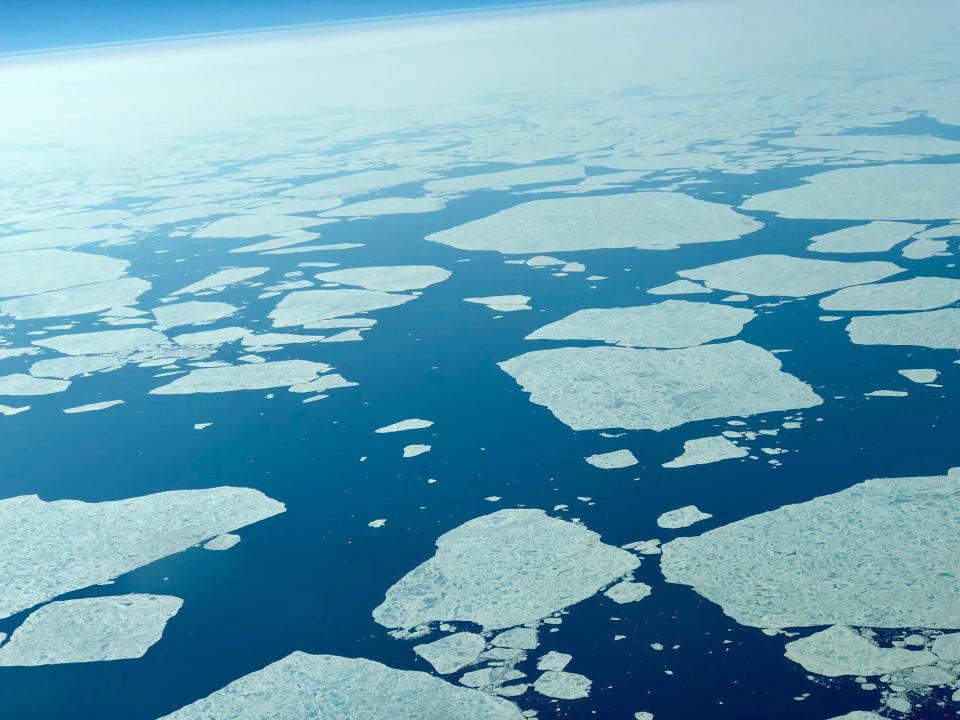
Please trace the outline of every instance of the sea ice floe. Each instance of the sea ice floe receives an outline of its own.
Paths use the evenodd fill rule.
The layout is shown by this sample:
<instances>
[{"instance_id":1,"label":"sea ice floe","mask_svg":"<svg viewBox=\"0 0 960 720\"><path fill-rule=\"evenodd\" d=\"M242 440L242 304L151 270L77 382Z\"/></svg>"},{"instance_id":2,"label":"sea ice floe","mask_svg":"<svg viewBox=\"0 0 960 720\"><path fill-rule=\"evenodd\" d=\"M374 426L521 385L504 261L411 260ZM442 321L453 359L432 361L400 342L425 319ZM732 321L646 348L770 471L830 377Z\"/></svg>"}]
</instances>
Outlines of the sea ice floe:
<instances>
[{"instance_id":1,"label":"sea ice floe","mask_svg":"<svg viewBox=\"0 0 960 720\"><path fill-rule=\"evenodd\" d=\"M62 379L68 379L80 375L114 369L121 367L121 363L115 358L110 356L81 355L79 356L69 356L52 358L38 361L32 364L29 370L30 374L36 377L44 377Z\"/></svg>"},{"instance_id":2,"label":"sea ice floe","mask_svg":"<svg viewBox=\"0 0 960 720\"><path fill-rule=\"evenodd\" d=\"M202 545L204 549L215 551L224 551L233 547L241 541L241 536L231 533L224 533L212 538Z\"/></svg>"},{"instance_id":3,"label":"sea ice floe","mask_svg":"<svg viewBox=\"0 0 960 720\"><path fill-rule=\"evenodd\" d=\"M436 554L402 578L387 591L384 602L373 611L374 620L389 628L413 628L425 623L440 621L474 622L489 630L512 627L541 619L591 596L607 584L636 568L640 562L631 553L602 543L598 535L582 526L550 517L539 509L506 509L468 521L438 538Z\"/></svg>"},{"instance_id":4,"label":"sea ice floe","mask_svg":"<svg viewBox=\"0 0 960 720\"><path fill-rule=\"evenodd\" d=\"M760 628L841 625L868 627L960 628L960 607L956 602L956 578L960 576L960 558L953 533L943 531L960 523L960 470L954 469L944 476L868 480L833 494L752 516L697 536L677 539L663 546L662 571L669 582L691 585L700 594L721 606L725 613L741 624Z\"/></svg>"},{"instance_id":5,"label":"sea ice floe","mask_svg":"<svg viewBox=\"0 0 960 720\"><path fill-rule=\"evenodd\" d=\"M138 278L120 278L101 282L96 282L58 290L4 300L0 304L0 312L9 315L18 320L68 316L90 313L135 304L141 294L152 287L150 283Z\"/></svg>"},{"instance_id":6,"label":"sea ice floe","mask_svg":"<svg viewBox=\"0 0 960 720\"><path fill-rule=\"evenodd\" d=\"M473 720L524 720L520 710L510 701L473 689L458 686L424 672L399 670L362 658L346 658L328 655L312 655L299 651L235 681L217 691L159 720L287 720L295 718L362 718L366 720L436 720L440 718L469 718Z\"/></svg>"},{"instance_id":7,"label":"sea ice floe","mask_svg":"<svg viewBox=\"0 0 960 720\"><path fill-rule=\"evenodd\" d=\"M932 652L941 660L949 662L960 662L960 633L949 633L937 637L934 641L931 648Z\"/></svg>"},{"instance_id":8,"label":"sea ice floe","mask_svg":"<svg viewBox=\"0 0 960 720\"><path fill-rule=\"evenodd\" d=\"M554 651L550 651L538 659L536 666L538 670L545 671L562 671L569 663L572 659L571 655Z\"/></svg>"},{"instance_id":9,"label":"sea ice floe","mask_svg":"<svg viewBox=\"0 0 960 720\"><path fill-rule=\"evenodd\" d=\"M796 218L858 220L912 220L954 218L960 217L960 165L956 164L887 164L862 168L846 168L828 171L806 178L803 185L762 193L749 198L741 207L751 211L772 211L783 217Z\"/></svg>"},{"instance_id":10,"label":"sea ice floe","mask_svg":"<svg viewBox=\"0 0 960 720\"><path fill-rule=\"evenodd\" d=\"M712 289L688 280L678 280L666 284L649 289L647 292L656 295L675 295L704 294L713 292Z\"/></svg>"},{"instance_id":11,"label":"sea ice floe","mask_svg":"<svg viewBox=\"0 0 960 720\"><path fill-rule=\"evenodd\" d=\"M694 505L690 505L662 513L657 520L657 525L662 528L671 529L678 529L686 527L700 521L712 518L712 514L702 512Z\"/></svg>"},{"instance_id":12,"label":"sea ice floe","mask_svg":"<svg viewBox=\"0 0 960 720\"><path fill-rule=\"evenodd\" d=\"M30 396L52 394L65 391L71 385L68 380L40 378L28 374L17 373L0 376L0 396Z\"/></svg>"},{"instance_id":13,"label":"sea ice floe","mask_svg":"<svg viewBox=\"0 0 960 720\"><path fill-rule=\"evenodd\" d=\"M280 347L292 344L300 344L318 342L328 339L329 336L308 334L274 333L261 333L255 335L247 332L243 338L242 343L245 348L256 350L260 348L275 347Z\"/></svg>"},{"instance_id":14,"label":"sea ice floe","mask_svg":"<svg viewBox=\"0 0 960 720\"><path fill-rule=\"evenodd\" d=\"M447 200L437 197L391 197L389 198L380 198L354 203L323 212L322 217L372 217L385 215L406 214L416 214L439 211L445 207Z\"/></svg>"},{"instance_id":15,"label":"sea ice floe","mask_svg":"<svg viewBox=\"0 0 960 720\"><path fill-rule=\"evenodd\" d=\"M469 632L458 632L430 643L414 646L414 652L428 662L439 674L448 674L453 673L476 662L485 645L485 640L482 635Z\"/></svg>"},{"instance_id":16,"label":"sea ice floe","mask_svg":"<svg viewBox=\"0 0 960 720\"><path fill-rule=\"evenodd\" d=\"M0 536L0 576L17 581L0 584L0 619L71 591L110 581L121 575L218 535L259 521L285 511L284 505L250 488L219 487L209 489L172 491L121 500L90 503L73 500L44 501L34 495L0 500L0 524L8 530Z\"/></svg>"},{"instance_id":17,"label":"sea ice floe","mask_svg":"<svg viewBox=\"0 0 960 720\"><path fill-rule=\"evenodd\" d=\"M641 306L581 310L538 329L526 336L526 340L596 340L623 346L666 348L687 347L737 335L756 315L752 310L708 303L679 300L667 300L662 302Z\"/></svg>"},{"instance_id":18,"label":"sea ice floe","mask_svg":"<svg viewBox=\"0 0 960 720\"><path fill-rule=\"evenodd\" d=\"M300 216L262 213L264 214L242 214L225 216L192 233L192 238L218 238L245 239L310 227L320 223L316 218Z\"/></svg>"},{"instance_id":19,"label":"sea ice floe","mask_svg":"<svg viewBox=\"0 0 960 720\"><path fill-rule=\"evenodd\" d=\"M326 178L284 190L280 194L285 196L315 198L350 198L406 184L431 179L432 176L414 168L402 168L393 170L372 170Z\"/></svg>"},{"instance_id":20,"label":"sea ice floe","mask_svg":"<svg viewBox=\"0 0 960 720\"><path fill-rule=\"evenodd\" d=\"M822 309L835 311L901 311L930 310L949 305L960 299L960 279L937 277L917 277L907 280L857 286L842 289L821 299L819 304Z\"/></svg>"},{"instance_id":21,"label":"sea ice floe","mask_svg":"<svg viewBox=\"0 0 960 720\"><path fill-rule=\"evenodd\" d=\"M218 302L186 301L187 302L169 304L154 308L152 312L159 325L168 329L176 327L212 322L234 314L238 308L227 303Z\"/></svg>"},{"instance_id":22,"label":"sea ice floe","mask_svg":"<svg viewBox=\"0 0 960 720\"><path fill-rule=\"evenodd\" d=\"M0 297L6 297L39 294L87 284L98 283L119 279L130 265L127 261L100 255L55 249L46 249L4 253L0 266Z\"/></svg>"},{"instance_id":23,"label":"sea ice floe","mask_svg":"<svg viewBox=\"0 0 960 720\"><path fill-rule=\"evenodd\" d=\"M933 311L853 317L846 328L852 343L864 345L899 345L918 346L937 349L960 349L960 308L945 308Z\"/></svg>"},{"instance_id":24,"label":"sea ice floe","mask_svg":"<svg viewBox=\"0 0 960 720\"><path fill-rule=\"evenodd\" d=\"M392 294L379 291L362 289L330 289L328 290L315 290L295 291L284 297L269 315L275 327L286 327L298 325L307 325L321 321L345 317L400 305L415 299L415 295Z\"/></svg>"},{"instance_id":25,"label":"sea ice floe","mask_svg":"<svg viewBox=\"0 0 960 720\"><path fill-rule=\"evenodd\" d=\"M465 302L485 305L490 309L499 312L510 312L526 310L530 310L529 302L531 297L522 295L499 295L497 296L473 297L464 298Z\"/></svg>"},{"instance_id":26,"label":"sea ice floe","mask_svg":"<svg viewBox=\"0 0 960 720\"><path fill-rule=\"evenodd\" d=\"M183 602L180 598L164 595L128 594L124 595L69 600L49 603L32 612L0 648L0 666L33 666L132 659L142 657L161 637L167 623L179 610Z\"/></svg>"},{"instance_id":27,"label":"sea ice floe","mask_svg":"<svg viewBox=\"0 0 960 720\"><path fill-rule=\"evenodd\" d=\"M914 383L923 384L932 383L936 381L939 375L938 371L934 369L903 369L898 371L898 373Z\"/></svg>"},{"instance_id":28,"label":"sea ice floe","mask_svg":"<svg viewBox=\"0 0 960 720\"><path fill-rule=\"evenodd\" d=\"M785 649L786 657L803 666L807 671L826 676L834 677L846 675L857 676L875 676L935 663L938 657L927 650L911 650L894 647L880 647L872 640L861 635L848 626L834 625L824 630L786 644Z\"/></svg>"},{"instance_id":29,"label":"sea ice floe","mask_svg":"<svg viewBox=\"0 0 960 720\"><path fill-rule=\"evenodd\" d=\"M877 221L847 228L812 237L808 250L823 253L859 253L886 252L924 229L925 225L914 223L883 221Z\"/></svg>"},{"instance_id":30,"label":"sea ice floe","mask_svg":"<svg viewBox=\"0 0 960 720\"><path fill-rule=\"evenodd\" d=\"M679 276L702 281L711 288L752 295L802 297L814 295L849 286L874 282L902 272L902 267L883 261L846 262L801 258L783 255L754 255L678 272Z\"/></svg>"},{"instance_id":31,"label":"sea ice floe","mask_svg":"<svg viewBox=\"0 0 960 720\"><path fill-rule=\"evenodd\" d=\"M960 142L926 135L899 135L877 134L871 135L840 134L836 135L804 135L783 137L769 140L770 144L790 147L823 149L858 152L890 153L894 155L907 155L932 156L960 154Z\"/></svg>"},{"instance_id":32,"label":"sea ice floe","mask_svg":"<svg viewBox=\"0 0 960 720\"><path fill-rule=\"evenodd\" d=\"M31 406L28 405L19 407L14 407L0 404L0 415L7 416L12 416L17 415L23 412L30 410Z\"/></svg>"},{"instance_id":33,"label":"sea ice floe","mask_svg":"<svg viewBox=\"0 0 960 720\"><path fill-rule=\"evenodd\" d=\"M465 250L490 250L510 254L616 248L672 249L684 244L732 240L762 228L762 223L738 213L728 206L696 199L680 193L648 191L613 195L570 197L532 201L513 206L487 217L429 235L425 239Z\"/></svg>"},{"instance_id":34,"label":"sea ice floe","mask_svg":"<svg viewBox=\"0 0 960 720\"><path fill-rule=\"evenodd\" d=\"M386 426L377 429L373 432L382 434L405 431L411 430L424 429L430 427L434 424L432 421L414 418L396 422Z\"/></svg>"},{"instance_id":35,"label":"sea ice floe","mask_svg":"<svg viewBox=\"0 0 960 720\"><path fill-rule=\"evenodd\" d=\"M823 401L807 384L782 371L780 360L764 349L739 341L672 350L656 350L612 347L564 348L531 352L498 364L531 394L531 402L545 406L560 420L575 430L616 428L664 430L697 420L756 414L817 406Z\"/></svg>"},{"instance_id":36,"label":"sea ice floe","mask_svg":"<svg viewBox=\"0 0 960 720\"><path fill-rule=\"evenodd\" d=\"M747 449L739 447L721 435L693 439L685 441L682 454L670 461L661 465L665 468L678 468L711 463L729 459L743 458L749 454Z\"/></svg>"},{"instance_id":37,"label":"sea ice floe","mask_svg":"<svg viewBox=\"0 0 960 720\"><path fill-rule=\"evenodd\" d=\"M591 455L585 458L586 462L595 467L602 469L617 469L634 466L638 463L637 459L629 449L620 450Z\"/></svg>"},{"instance_id":38,"label":"sea ice floe","mask_svg":"<svg viewBox=\"0 0 960 720\"><path fill-rule=\"evenodd\" d=\"M172 338L173 342L183 347L213 347L243 339L245 340L251 336L251 331L237 325L213 330L183 333ZM263 343L267 344L283 344L281 343Z\"/></svg>"},{"instance_id":39,"label":"sea ice floe","mask_svg":"<svg viewBox=\"0 0 960 720\"><path fill-rule=\"evenodd\" d=\"M504 171L484 173L432 180L424 184L424 189L429 192L447 194L493 189L506 189L528 185L578 180L585 176L583 166L565 164L561 165L554 164L510 169Z\"/></svg>"},{"instance_id":40,"label":"sea ice floe","mask_svg":"<svg viewBox=\"0 0 960 720\"><path fill-rule=\"evenodd\" d=\"M580 699L588 697L592 683L590 679L580 674L563 671L546 671L534 682L533 687L535 691L548 697L566 700Z\"/></svg>"},{"instance_id":41,"label":"sea ice floe","mask_svg":"<svg viewBox=\"0 0 960 720\"><path fill-rule=\"evenodd\" d=\"M213 393L292 386L309 382L331 369L330 365L304 360L283 360L278 361L207 368L199 368L177 378L170 383L153 389L150 394L168 395L175 394Z\"/></svg>"},{"instance_id":42,"label":"sea ice floe","mask_svg":"<svg viewBox=\"0 0 960 720\"><path fill-rule=\"evenodd\" d=\"M240 267L220 270L180 289L172 293L172 296L197 293L201 291L224 287L257 277L268 271L268 267Z\"/></svg>"},{"instance_id":43,"label":"sea ice floe","mask_svg":"<svg viewBox=\"0 0 960 720\"><path fill-rule=\"evenodd\" d=\"M603 594L618 604L622 604L639 601L649 596L653 589L648 585L641 582L624 581L611 586Z\"/></svg>"},{"instance_id":44,"label":"sea ice floe","mask_svg":"<svg viewBox=\"0 0 960 720\"><path fill-rule=\"evenodd\" d=\"M409 458L416 457L430 451L431 447L430 445L420 444L412 444L404 447L403 450L403 458Z\"/></svg>"},{"instance_id":45,"label":"sea ice floe","mask_svg":"<svg viewBox=\"0 0 960 720\"><path fill-rule=\"evenodd\" d=\"M902 250L902 256L906 258L915 260L924 259L936 256L949 255L948 250L948 242L941 240L936 240L924 238L920 238L906 245Z\"/></svg>"},{"instance_id":46,"label":"sea ice floe","mask_svg":"<svg viewBox=\"0 0 960 720\"><path fill-rule=\"evenodd\" d=\"M430 265L400 265L396 266L377 266L350 268L319 273L315 277L321 281L361 287L370 290L390 292L421 289L448 279L451 274L448 270Z\"/></svg>"},{"instance_id":47,"label":"sea ice floe","mask_svg":"<svg viewBox=\"0 0 960 720\"><path fill-rule=\"evenodd\" d=\"M539 644L536 629L531 627L520 627L503 631L495 636L491 641L491 645L495 647L516 649L523 650L532 650L537 648Z\"/></svg>"},{"instance_id":48,"label":"sea ice floe","mask_svg":"<svg viewBox=\"0 0 960 720\"><path fill-rule=\"evenodd\" d=\"M143 350L156 349L168 344L166 336L154 330L139 328L131 329L99 331L84 333L72 333L33 341L33 344L51 349L65 355L121 355Z\"/></svg>"},{"instance_id":49,"label":"sea ice floe","mask_svg":"<svg viewBox=\"0 0 960 720\"><path fill-rule=\"evenodd\" d=\"M111 400L109 401L105 401L67 408L62 411L66 414L75 414L99 411L125 403L123 400Z\"/></svg>"}]
</instances>

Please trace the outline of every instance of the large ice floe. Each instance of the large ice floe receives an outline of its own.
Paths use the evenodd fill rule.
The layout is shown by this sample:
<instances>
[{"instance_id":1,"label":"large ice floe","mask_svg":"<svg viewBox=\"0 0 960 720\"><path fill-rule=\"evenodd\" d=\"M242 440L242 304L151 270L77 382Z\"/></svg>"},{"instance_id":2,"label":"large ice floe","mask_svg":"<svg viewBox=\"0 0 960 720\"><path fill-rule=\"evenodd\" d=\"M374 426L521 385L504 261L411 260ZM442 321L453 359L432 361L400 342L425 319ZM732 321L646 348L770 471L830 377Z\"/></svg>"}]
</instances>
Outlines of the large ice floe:
<instances>
[{"instance_id":1,"label":"large ice floe","mask_svg":"<svg viewBox=\"0 0 960 720\"><path fill-rule=\"evenodd\" d=\"M557 418L575 430L614 428L664 430L697 420L741 416L811 407L821 404L822 400L807 384L782 370L780 361L765 349L740 341L668 350L609 347L571 347L531 352L500 363L500 367L518 382L534 403L546 406Z\"/></svg>"},{"instance_id":2,"label":"large ice floe","mask_svg":"<svg viewBox=\"0 0 960 720\"><path fill-rule=\"evenodd\" d=\"M702 281L711 288L750 295L801 297L818 294L845 287L878 281L904 271L895 264L883 261L847 262L801 258L783 255L771 254L745 257L678 272L681 277Z\"/></svg>"},{"instance_id":3,"label":"large ice floe","mask_svg":"<svg viewBox=\"0 0 960 720\"><path fill-rule=\"evenodd\" d=\"M320 281L354 286L377 291L390 292L421 289L446 280L452 274L448 270L430 265L403 265L399 266L379 266L350 268L319 273L315 277Z\"/></svg>"},{"instance_id":4,"label":"large ice floe","mask_svg":"<svg viewBox=\"0 0 960 720\"><path fill-rule=\"evenodd\" d=\"M852 343L864 345L896 345L919 346L936 349L960 349L960 308L946 308L932 311L854 317L846 327Z\"/></svg>"},{"instance_id":5,"label":"large ice floe","mask_svg":"<svg viewBox=\"0 0 960 720\"><path fill-rule=\"evenodd\" d=\"M639 562L630 552L602 543L597 534L579 525L550 517L538 509L507 509L473 519L439 537L435 555L403 577L388 590L384 602L373 611L374 620L386 627L408 629L432 622L455 621L473 622L488 630L511 627L538 620L594 595L600 589L637 567Z\"/></svg>"},{"instance_id":6,"label":"large ice floe","mask_svg":"<svg viewBox=\"0 0 960 720\"><path fill-rule=\"evenodd\" d=\"M219 487L209 489L172 491L121 500L91 503L72 500L45 501L34 495L0 500L0 526L7 529L0 537L0 575L6 579L0 586L0 619L71 591L108 582L123 574L216 536L262 520L285 511L284 505L255 490L245 488Z\"/></svg>"},{"instance_id":7,"label":"large ice floe","mask_svg":"<svg viewBox=\"0 0 960 720\"><path fill-rule=\"evenodd\" d=\"M203 393L216 393L243 390L265 389L286 386L295 388L318 380L321 374L331 370L331 366L321 363L304 360L282 360L277 361L204 368L197 368L165 385L152 389L149 394L172 395Z\"/></svg>"},{"instance_id":8,"label":"large ice floe","mask_svg":"<svg viewBox=\"0 0 960 720\"><path fill-rule=\"evenodd\" d=\"M868 480L836 493L749 517L697 536L677 539L663 546L662 571L669 582L691 585L698 593L721 606L725 613L744 625L763 628L840 625L893 628L910 627L935 628L960 628L960 606L956 601L956 578L960 576L960 561L955 534L943 530L960 524L960 468L942 476Z\"/></svg>"},{"instance_id":9,"label":"large ice floe","mask_svg":"<svg viewBox=\"0 0 960 720\"><path fill-rule=\"evenodd\" d=\"M522 720L523 716L514 703L477 690L454 685L424 672L397 670L370 660L295 652L286 657L235 681L210 695L166 716L160 720L290 720L294 718L362 718L366 720L438 720Z\"/></svg>"},{"instance_id":10,"label":"large ice floe","mask_svg":"<svg viewBox=\"0 0 960 720\"><path fill-rule=\"evenodd\" d=\"M0 647L0 666L31 666L141 658L150 647L160 640L167 622L179 611L183 600L174 596L143 594L129 594L52 602L37 609L16 629L9 641Z\"/></svg>"},{"instance_id":11,"label":"large ice floe","mask_svg":"<svg viewBox=\"0 0 960 720\"><path fill-rule=\"evenodd\" d=\"M668 300L645 306L580 310L562 319L542 327L527 335L526 340L596 340L622 346L665 348L683 348L737 335L756 315L752 310L724 305L678 300Z\"/></svg>"},{"instance_id":12,"label":"large ice floe","mask_svg":"<svg viewBox=\"0 0 960 720\"><path fill-rule=\"evenodd\" d=\"M757 194L743 203L742 208L752 211L772 211L783 217L796 218L858 220L901 220L948 219L960 217L960 164L886 164L873 167L836 169L811 176L798 186Z\"/></svg>"},{"instance_id":13,"label":"large ice floe","mask_svg":"<svg viewBox=\"0 0 960 720\"><path fill-rule=\"evenodd\" d=\"M930 310L949 305L960 299L960 279L939 277L917 277L906 280L856 286L842 289L821 299L819 304L822 309L834 311L901 311Z\"/></svg>"},{"instance_id":14,"label":"large ice floe","mask_svg":"<svg viewBox=\"0 0 960 720\"><path fill-rule=\"evenodd\" d=\"M513 206L487 217L429 235L425 239L465 250L491 250L510 254L614 248L671 249L684 244L732 240L762 228L761 223L724 205L696 199L683 194L650 191L615 195L559 198L533 201Z\"/></svg>"},{"instance_id":15,"label":"large ice floe","mask_svg":"<svg viewBox=\"0 0 960 720\"><path fill-rule=\"evenodd\" d=\"M808 250L821 253L860 253L885 252L905 241L918 232L923 230L925 225L914 223L883 221L876 221L869 223L855 226L812 237Z\"/></svg>"}]
</instances>

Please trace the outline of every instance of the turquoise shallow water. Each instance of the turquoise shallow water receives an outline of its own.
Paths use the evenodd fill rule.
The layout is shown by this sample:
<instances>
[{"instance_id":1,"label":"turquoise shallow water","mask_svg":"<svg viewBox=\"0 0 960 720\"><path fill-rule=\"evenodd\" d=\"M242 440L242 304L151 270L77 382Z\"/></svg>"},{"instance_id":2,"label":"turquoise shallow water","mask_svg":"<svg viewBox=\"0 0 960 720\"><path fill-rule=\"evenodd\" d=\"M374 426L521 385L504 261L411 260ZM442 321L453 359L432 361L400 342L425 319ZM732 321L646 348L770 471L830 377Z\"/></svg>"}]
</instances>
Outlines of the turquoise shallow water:
<instances>
[{"instance_id":1,"label":"turquoise shallow water","mask_svg":"<svg viewBox=\"0 0 960 720\"><path fill-rule=\"evenodd\" d=\"M528 332L581 308L623 306L657 301L644 290L671 281L677 270L764 252L816 257L805 250L807 238L856 223L786 220L760 213L766 228L742 239L665 251L612 250L553 253L588 266L586 273L555 277L547 270L505 264L499 253L465 252L422 240L425 235L518 203L524 196L492 191L469 194L437 213L358 220L324 228L323 243L362 242L365 247L339 252L270 256L270 283L305 260L331 260L351 266L424 263L449 268L454 275L406 305L376 312L378 323L360 343L294 345L269 355L326 362L358 384L310 405L285 390L166 397L145 395L159 383L148 370L134 367L81 379L70 392L70 405L122 397L126 404L103 412L68 417L58 396L30 398L31 412L2 419L2 496L36 493L45 499L111 500L165 490L229 485L254 487L285 503L288 512L240 530L243 542L225 553L192 548L120 577L110 588L87 588L60 599L140 591L177 595L185 605L142 660L0 670L0 698L6 718L149 719L165 714L295 650L374 659L400 669L428 669L411 651L412 642L392 639L369 615L393 582L432 554L436 536L470 519L502 507L552 508L561 503L610 544L697 533L773 508L831 493L870 477L936 475L955 465L959 367L951 351L857 346L848 341L843 322L823 323L814 297L763 311L738 337L767 349L781 349L784 369L809 383L828 402L805 412L802 430L782 431L776 443L790 450L777 468L760 461L732 461L677 470L662 469L689 438L719 433L725 420L697 422L659 433L640 431L609 440L594 432L574 433L530 399L495 363L550 344L522 340ZM655 556L645 558L636 578L653 586L651 598L617 607L598 596L572 607L557 634L541 633L541 649L572 653L572 669L594 680L590 699L557 704L529 691L518 703L545 718L628 717L642 709L664 718L806 719L877 707L878 698L847 681L809 681L803 668L782 659L783 641L738 625L690 588L663 583ZM141 306L236 259L215 242L168 238L162 229L142 242L110 249L154 283ZM806 169L770 171L748 176L701 175L710 182L686 189L697 197L736 204L743 195L795 184ZM715 517L683 531L661 530L654 524L661 512L693 502ZM534 311L503 314L461 301L464 297L519 293L531 296ZM894 252L846 259L892 259L914 274L960 277L950 257L909 262ZM630 470L600 471L583 463L584 456L625 446L641 461ZM274 300L252 301L227 322L265 331ZM942 388L914 387L896 373L902 367L937 367ZM373 429L407 417L427 417L437 424L417 433L374 435ZM960 139L960 131L929 123L887 128L891 132L931 132ZM5 336L19 346L48 321L19 322ZM895 386L911 392L905 399L864 398L862 393ZM412 441L430 443L431 453L401 461L401 448ZM747 419L750 429L778 426L783 413ZM251 293L229 287L214 300L247 302ZM4 372L23 371L34 358L4 359ZM952 717L952 710L928 704L923 718ZM24 612L0 622L0 631L11 631L26 617ZM159 247L187 260L174 266ZM366 526L374 518L389 518L383 529Z\"/></svg>"}]
</instances>

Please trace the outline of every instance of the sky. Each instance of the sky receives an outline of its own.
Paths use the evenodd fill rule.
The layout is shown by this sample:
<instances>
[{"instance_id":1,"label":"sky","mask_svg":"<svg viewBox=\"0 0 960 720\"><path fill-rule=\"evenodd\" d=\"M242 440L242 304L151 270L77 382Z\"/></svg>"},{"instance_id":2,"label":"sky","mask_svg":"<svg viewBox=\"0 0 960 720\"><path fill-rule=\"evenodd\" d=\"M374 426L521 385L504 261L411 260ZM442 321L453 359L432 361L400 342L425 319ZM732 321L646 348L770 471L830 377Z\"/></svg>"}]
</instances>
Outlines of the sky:
<instances>
[{"instance_id":1,"label":"sky","mask_svg":"<svg viewBox=\"0 0 960 720\"><path fill-rule=\"evenodd\" d=\"M32 52L67 46L125 42L164 37L236 31L279 26L350 21L385 16L470 10L521 4L507 0L3 0L0 4L0 53Z\"/></svg>"}]
</instances>

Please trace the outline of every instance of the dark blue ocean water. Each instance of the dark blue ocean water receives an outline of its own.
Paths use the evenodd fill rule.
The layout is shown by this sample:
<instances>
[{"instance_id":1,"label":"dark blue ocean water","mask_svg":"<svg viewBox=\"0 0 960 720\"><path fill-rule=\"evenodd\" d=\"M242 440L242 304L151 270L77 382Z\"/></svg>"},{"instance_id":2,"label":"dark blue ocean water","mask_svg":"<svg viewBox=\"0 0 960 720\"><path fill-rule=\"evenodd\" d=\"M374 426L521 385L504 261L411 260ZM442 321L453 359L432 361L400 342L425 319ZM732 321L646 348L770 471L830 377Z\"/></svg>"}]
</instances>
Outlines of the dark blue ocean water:
<instances>
[{"instance_id":1,"label":"dark blue ocean water","mask_svg":"<svg viewBox=\"0 0 960 720\"><path fill-rule=\"evenodd\" d=\"M676 279L675 271L762 252L821 257L804 250L809 237L857 223L784 220L763 213L764 229L740 240L657 251L611 250L555 253L586 265L588 272L555 278L549 271L508 264L496 253L464 252L422 240L424 236L530 198L503 192L483 192L452 202L443 212L355 221L323 227L323 243L364 242L366 247L342 252L262 256L227 255L233 244L168 237L161 230L140 243L108 250L155 284L140 306L228 264L271 264L270 283L305 260L333 260L346 266L431 263L454 271L450 280L428 288L417 301L373 314L379 321L361 343L291 345L268 359L304 358L328 363L358 385L309 404L286 390L183 396L147 396L161 381L136 366L77 380L70 391L70 405L122 397L127 404L99 413L63 416L58 395L29 399L32 411L0 420L3 453L0 494L104 501L168 490L228 485L254 487L287 504L287 512L239 531L243 542L225 553L191 549L125 575L109 588L87 588L64 598L131 592L169 593L185 600L156 645L140 660L0 670L0 705L4 717L26 720L152 720L296 650L374 659L398 668L428 670L412 651L415 642L393 640L369 615L392 583L433 554L436 536L474 517L505 507L551 508L561 503L610 544L696 533L763 511L836 491L870 477L943 474L957 459L960 370L951 351L852 345L841 322L822 323L816 297L764 310L739 337L768 349L791 349L779 356L786 370L811 384L826 402L805 412L802 430L783 430L775 443L790 450L775 468L762 459L667 470L659 465L677 455L685 440L725 430L724 420L697 422L664 432L631 432L616 440L570 430L527 396L495 363L552 344L523 341L526 334L577 309L642 304L662 300L644 290ZM557 633L541 632L541 649L572 653L570 669L594 680L590 699L556 703L530 691L517 702L547 718L629 718L642 709L662 720L806 720L879 707L879 692L863 692L853 681L812 682L801 667L783 658L784 639L739 626L688 587L665 584L653 556L645 558L635 576L654 587L652 597L620 607L599 596L571 608ZM736 205L744 195L795 184L808 168L740 176L710 175L687 193ZM662 512L694 502L715 517L679 532L659 529L654 522ZM498 315L462 297L517 293L532 296L533 311ZM602 471L585 464L584 455L629 447L641 462L630 470ZM896 249L886 256L914 273L960 277L950 258L904 261ZM229 322L264 331L275 299L249 303ZM410 416L435 420L429 431L374 435L378 427ZM913 385L896 373L905 367L937 367L942 389ZM30 341L29 331L57 321L23 322L6 334L17 344ZM410 442L429 442L432 452L403 461L400 449ZM863 393L881 388L907 389L906 399L864 398ZM748 419L749 429L780 426L782 413ZM252 298L249 290L228 288L215 299L240 303ZM17 372L34 358L4 360L4 372ZM23 613L0 622L7 633L24 619ZM930 704L923 718L953 716ZM384 528L367 528L370 519L389 518ZM191 428L197 422L215 423L200 433ZM533 659L519 669L535 672Z\"/></svg>"}]
</instances>

